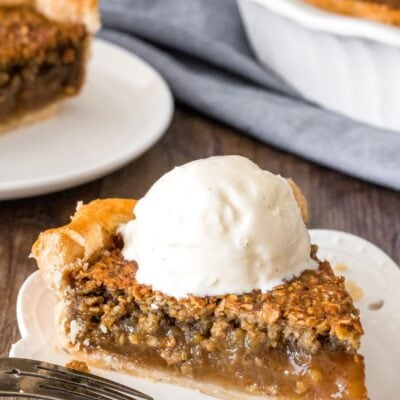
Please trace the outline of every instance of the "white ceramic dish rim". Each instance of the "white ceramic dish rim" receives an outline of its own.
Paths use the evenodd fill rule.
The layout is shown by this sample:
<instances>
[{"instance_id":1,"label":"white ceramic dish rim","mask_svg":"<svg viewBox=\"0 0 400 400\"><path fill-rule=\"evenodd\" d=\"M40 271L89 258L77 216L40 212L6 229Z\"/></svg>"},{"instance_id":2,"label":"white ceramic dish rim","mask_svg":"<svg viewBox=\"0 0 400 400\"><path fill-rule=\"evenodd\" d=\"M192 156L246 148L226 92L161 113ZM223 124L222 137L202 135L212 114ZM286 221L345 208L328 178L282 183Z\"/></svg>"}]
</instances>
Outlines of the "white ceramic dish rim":
<instances>
[{"instance_id":1,"label":"white ceramic dish rim","mask_svg":"<svg viewBox=\"0 0 400 400\"><path fill-rule=\"evenodd\" d=\"M242 1L249 1L257 3L282 16L289 18L310 29L333 34L345 37L360 38L398 47L400 47L400 29L389 25L364 19L345 16L321 10L313 6L308 4L303 0L239 0Z\"/></svg>"},{"instance_id":2,"label":"white ceramic dish rim","mask_svg":"<svg viewBox=\"0 0 400 400\"><path fill-rule=\"evenodd\" d=\"M136 144L134 149L130 147L123 148L118 156L100 162L80 170L79 173L67 173L46 177L46 179L39 178L5 182L0 183L1 189L8 192L15 191L21 192L16 196L10 196L10 199L24 197L26 193L30 195L35 195L44 193L46 189L50 193L62 189L67 189L89 181L106 175L125 165L142 154L157 142L164 134L171 122L174 108L174 100L170 89L163 77L148 63L136 55L108 41L96 37L94 41L103 46L112 47L114 51L126 54L137 62L143 65L148 69L158 82L166 100L165 105L165 109L157 125L157 128L153 135L142 141L140 145Z\"/></svg>"}]
</instances>

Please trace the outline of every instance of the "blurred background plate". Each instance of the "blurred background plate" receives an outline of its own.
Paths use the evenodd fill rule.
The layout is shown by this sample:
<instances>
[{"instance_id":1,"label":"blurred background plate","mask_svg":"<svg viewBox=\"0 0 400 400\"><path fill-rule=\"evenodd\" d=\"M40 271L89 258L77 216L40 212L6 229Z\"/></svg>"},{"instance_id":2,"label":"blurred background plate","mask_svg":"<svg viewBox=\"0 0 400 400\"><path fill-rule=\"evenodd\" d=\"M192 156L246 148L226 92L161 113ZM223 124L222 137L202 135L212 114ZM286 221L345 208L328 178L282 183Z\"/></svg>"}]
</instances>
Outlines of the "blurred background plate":
<instances>
[{"instance_id":1,"label":"blurred background plate","mask_svg":"<svg viewBox=\"0 0 400 400\"><path fill-rule=\"evenodd\" d=\"M97 39L93 43L93 53L88 72L88 79L81 95L63 104L57 115L49 120L8 132L0 135L0 200L32 196L56 191L81 184L105 175L121 167L140 155L154 144L162 135L169 125L173 110L173 102L171 93L166 83L153 68L136 56L110 43Z\"/></svg>"}]
</instances>

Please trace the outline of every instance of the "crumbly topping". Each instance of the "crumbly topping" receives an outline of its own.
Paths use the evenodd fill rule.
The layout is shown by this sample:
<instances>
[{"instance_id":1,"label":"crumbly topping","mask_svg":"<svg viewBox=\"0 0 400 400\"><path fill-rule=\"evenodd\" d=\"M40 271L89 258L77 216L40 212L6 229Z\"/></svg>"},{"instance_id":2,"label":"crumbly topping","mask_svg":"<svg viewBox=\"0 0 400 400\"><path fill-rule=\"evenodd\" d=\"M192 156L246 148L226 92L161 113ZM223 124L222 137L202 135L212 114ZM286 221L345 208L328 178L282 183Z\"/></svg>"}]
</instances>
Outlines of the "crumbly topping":
<instances>
[{"instance_id":1,"label":"crumbly topping","mask_svg":"<svg viewBox=\"0 0 400 400\"><path fill-rule=\"evenodd\" d=\"M71 360L64 366L67 368L80 372L89 373L89 368L87 364L85 362L76 360Z\"/></svg>"},{"instance_id":2,"label":"crumbly topping","mask_svg":"<svg viewBox=\"0 0 400 400\"><path fill-rule=\"evenodd\" d=\"M75 46L84 40L87 36L86 28L81 24L70 24L54 22L48 19L27 6L10 7L0 6L0 68L2 68L32 61L39 63L45 58L47 52L59 48L59 46ZM64 56L68 58L68 53Z\"/></svg>"},{"instance_id":3,"label":"crumbly topping","mask_svg":"<svg viewBox=\"0 0 400 400\"><path fill-rule=\"evenodd\" d=\"M335 276L328 262L317 260L315 255L317 247L313 247L312 256L320 264L317 271L307 270L299 277L279 286L267 294L257 291L242 295L226 295L200 298L192 296L182 299L177 299L152 290L151 287L137 283L135 277L137 266L134 262L128 262L123 259L118 248L106 253L95 263L86 270L80 269L75 278L77 282L84 282L86 293L97 290L101 285L111 292L122 291L125 303L134 302L144 314L153 314L160 318L170 318L182 323L194 323L202 319L213 321L214 327L223 331L224 323L232 323L247 331L267 331L273 345L277 345L280 341L295 341L301 346L312 352L316 352L323 343L329 343L334 346L339 345L353 351L359 347L362 330L358 310L354 307L353 302L344 285L344 278ZM112 317L110 325L118 318Z\"/></svg>"}]
</instances>

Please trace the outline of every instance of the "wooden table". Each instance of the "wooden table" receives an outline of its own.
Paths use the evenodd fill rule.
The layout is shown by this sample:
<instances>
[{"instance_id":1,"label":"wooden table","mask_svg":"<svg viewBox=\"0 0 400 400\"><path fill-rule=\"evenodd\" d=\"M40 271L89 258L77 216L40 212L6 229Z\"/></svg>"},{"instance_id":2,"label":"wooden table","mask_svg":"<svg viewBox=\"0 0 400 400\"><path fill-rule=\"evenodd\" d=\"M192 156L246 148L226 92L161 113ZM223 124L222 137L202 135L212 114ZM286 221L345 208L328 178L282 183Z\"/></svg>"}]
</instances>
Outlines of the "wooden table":
<instances>
[{"instance_id":1,"label":"wooden table","mask_svg":"<svg viewBox=\"0 0 400 400\"><path fill-rule=\"evenodd\" d=\"M96 198L117 197L137 198L142 196L156 179L174 166L196 159L218 154L241 154L253 160L262 167L285 176L294 178L308 198L311 214L310 227L342 230L362 236L380 247L400 264L400 194L350 178L272 148L229 128L186 109L179 108L168 132L160 142L144 155L126 167L107 177L74 189L39 197L0 203L0 355L7 355L11 344L19 338L16 320L15 304L18 291L25 278L36 269L34 260L28 258L32 244L41 231L67 222L78 200L86 202Z\"/></svg>"}]
</instances>

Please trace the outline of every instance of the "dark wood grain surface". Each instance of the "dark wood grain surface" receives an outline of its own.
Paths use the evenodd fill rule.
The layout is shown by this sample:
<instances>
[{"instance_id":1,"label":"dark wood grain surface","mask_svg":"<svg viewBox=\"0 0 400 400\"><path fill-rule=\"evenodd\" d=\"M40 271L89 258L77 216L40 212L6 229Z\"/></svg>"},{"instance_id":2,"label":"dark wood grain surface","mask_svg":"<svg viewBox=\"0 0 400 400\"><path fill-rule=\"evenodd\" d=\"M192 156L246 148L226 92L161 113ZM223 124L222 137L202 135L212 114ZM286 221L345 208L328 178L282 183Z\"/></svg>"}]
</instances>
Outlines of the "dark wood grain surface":
<instances>
[{"instance_id":1,"label":"dark wood grain surface","mask_svg":"<svg viewBox=\"0 0 400 400\"><path fill-rule=\"evenodd\" d=\"M185 109L180 108L175 114L172 125L162 140L149 151L131 164L107 177L74 189L39 197L13 201L0 202L0 355L7 355L11 344L19 338L16 321L15 306L18 291L25 278L36 269L34 261L28 258L31 245L42 230L66 223L71 215L78 200L89 201L96 198L115 197L132 197L137 198L143 195L155 180L174 166L199 158L220 154L241 154L253 160L262 167L295 179L309 200L311 214L310 227L342 230L362 236L380 247L400 264L400 194L350 178L277 150L244 135L230 128Z\"/></svg>"}]
</instances>

